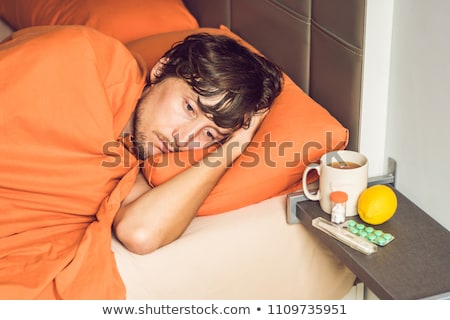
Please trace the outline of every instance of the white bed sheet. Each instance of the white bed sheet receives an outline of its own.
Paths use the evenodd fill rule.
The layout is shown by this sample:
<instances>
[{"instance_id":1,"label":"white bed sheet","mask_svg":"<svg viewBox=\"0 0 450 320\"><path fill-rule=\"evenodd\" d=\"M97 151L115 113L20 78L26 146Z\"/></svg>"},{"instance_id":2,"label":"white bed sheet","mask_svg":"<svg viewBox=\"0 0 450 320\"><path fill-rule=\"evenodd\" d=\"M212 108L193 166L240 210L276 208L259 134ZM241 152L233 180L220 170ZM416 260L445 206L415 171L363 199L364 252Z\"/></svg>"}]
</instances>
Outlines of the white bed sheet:
<instances>
[{"instance_id":1,"label":"white bed sheet","mask_svg":"<svg viewBox=\"0 0 450 320\"><path fill-rule=\"evenodd\" d=\"M222 214L205 217L197 217L179 239L153 253L140 256L127 251L117 240L113 240L112 246L120 272L127 288L127 299L304 299L341 299L352 287L355 277L327 248L301 225L290 225L286 223L285 208L286 196L279 196L239 209Z\"/></svg>"}]
</instances>

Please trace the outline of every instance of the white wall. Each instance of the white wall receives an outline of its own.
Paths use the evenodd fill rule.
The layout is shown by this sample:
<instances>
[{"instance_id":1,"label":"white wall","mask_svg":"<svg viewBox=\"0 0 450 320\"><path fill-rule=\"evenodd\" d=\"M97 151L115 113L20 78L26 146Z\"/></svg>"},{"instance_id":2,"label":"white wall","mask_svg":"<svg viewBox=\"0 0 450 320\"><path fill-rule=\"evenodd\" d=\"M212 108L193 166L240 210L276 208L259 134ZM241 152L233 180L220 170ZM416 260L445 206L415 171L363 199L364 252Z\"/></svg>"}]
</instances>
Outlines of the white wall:
<instances>
[{"instance_id":1,"label":"white wall","mask_svg":"<svg viewBox=\"0 0 450 320\"><path fill-rule=\"evenodd\" d=\"M385 165L387 157L393 157L397 162L397 181L396 186L399 190L440 223L450 230L450 40L450 0L368 0L368 19L372 18L372 25L367 28L368 43L366 54L370 53L370 57L377 51L381 52L381 59L377 62L372 61L372 69L380 68L380 80L384 83L377 83L374 75L365 82L363 99L363 115L361 151L369 154L369 162L374 163L377 170ZM369 31L378 24L383 36L387 36L384 42ZM383 7L389 9L389 3L393 4L391 21L388 12L379 10ZM386 33L390 25L392 29L391 41ZM371 117L380 120L380 124L372 123ZM385 51L390 49L390 59L385 57ZM380 89L382 98L376 98L376 93ZM387 67L389 71L387 81L385 75ZM386 93L386 104L382 105ZM372 48L378 44L381 48ZM364 71L371 70L368 66ZM375 104L371 99L377 99Z\"/></svg>"},{"instance_id":2,"label":"white wall","mask_svg":"<svg viewBox=\"0 0 450 320\"><path fill-rule=\"evenodd\" d=\"M361 122L359 151L366 155L369 160L369 177L381 175L386 173L387 167L385 152L386 129L388 98L391 46L392 28L393 6L392 0L367 0L366 15L365 38L365 57L363 69L363 78Z\"/></svg>"}]
</instances>

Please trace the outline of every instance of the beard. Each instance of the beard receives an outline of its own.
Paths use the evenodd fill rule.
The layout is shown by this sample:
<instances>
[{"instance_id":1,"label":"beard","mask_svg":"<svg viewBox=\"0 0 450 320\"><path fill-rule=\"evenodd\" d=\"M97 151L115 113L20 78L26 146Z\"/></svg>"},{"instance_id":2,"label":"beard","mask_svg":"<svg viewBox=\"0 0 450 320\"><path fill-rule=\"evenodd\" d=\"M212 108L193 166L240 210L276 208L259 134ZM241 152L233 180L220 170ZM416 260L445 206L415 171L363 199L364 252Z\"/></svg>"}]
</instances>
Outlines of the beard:
<instances>
[{"instance_id":1,"label":"beard","mask_svg":"<svg viewBox=\"0 0 450 320\"><path fill-rule=\"evenodd\" d=\"M133 150L136 156L140 160L146 160L149 156L149 150L146 141L147 141L147 137L143 129L143 122L141 118L143 111L140 102L137 106L133 126L134 133L133 146L134 144Z\"/></svg>"},{"instance_id":2,"label":"beard","mask_svg":"<svg viewBox=\"0 0 450 320\"><path fill-rule=\"evenodd\" d=\"M134 141L134 152L138 160L145 160L149 157L149 153L147 148L146 147L146 138L140 134L138 133Z\"/></svg>"}]
</instances>

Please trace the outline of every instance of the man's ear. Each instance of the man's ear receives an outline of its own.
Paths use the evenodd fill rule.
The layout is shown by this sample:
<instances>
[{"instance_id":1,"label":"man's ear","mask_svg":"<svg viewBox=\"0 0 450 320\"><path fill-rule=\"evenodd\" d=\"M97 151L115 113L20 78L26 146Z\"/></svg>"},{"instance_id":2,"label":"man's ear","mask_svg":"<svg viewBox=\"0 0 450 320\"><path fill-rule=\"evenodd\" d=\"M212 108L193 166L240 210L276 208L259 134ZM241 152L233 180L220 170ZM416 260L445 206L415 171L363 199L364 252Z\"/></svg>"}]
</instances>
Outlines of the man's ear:
<instances>
[{"instance_id":1,"label":"man's ear","mask_svg":"<svg viewBox=\"0 0 450 320\"><path fill-rule=\"evenodd\" d=\"M155 64L151 70L150 75L150 79L152 83L154 81L156 77L160 75L163 69L165 63L167 63L168 59L169 58L163 57Z\"/></svg>"}]
</instances>

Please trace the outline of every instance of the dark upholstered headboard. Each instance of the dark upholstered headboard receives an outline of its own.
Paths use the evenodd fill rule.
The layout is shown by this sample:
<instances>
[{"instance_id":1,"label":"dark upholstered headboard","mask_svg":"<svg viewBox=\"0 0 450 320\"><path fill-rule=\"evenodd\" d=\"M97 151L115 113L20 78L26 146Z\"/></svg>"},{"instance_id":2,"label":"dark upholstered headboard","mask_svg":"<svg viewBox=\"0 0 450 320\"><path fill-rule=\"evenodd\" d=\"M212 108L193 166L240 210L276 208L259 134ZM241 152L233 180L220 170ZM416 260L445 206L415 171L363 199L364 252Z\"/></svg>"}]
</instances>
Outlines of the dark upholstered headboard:
<instances>
[{"instance_id":1,"label":"dark upholstered headboard","mask_svg":"<svg viewBox=\"0 0 450 320\"><path fill-rule=\"evenodd\" d=\"M201 27L217 27L222 24L227 26L235 33L243 38L280 66L300 87L338 119L350 132L350 140L347 149L358 150L360 122L361 89L363 62L366 0L341 0L337 1L323 0L184 0L185 4L197 19Z\"/></svg>"}]
</instances>

